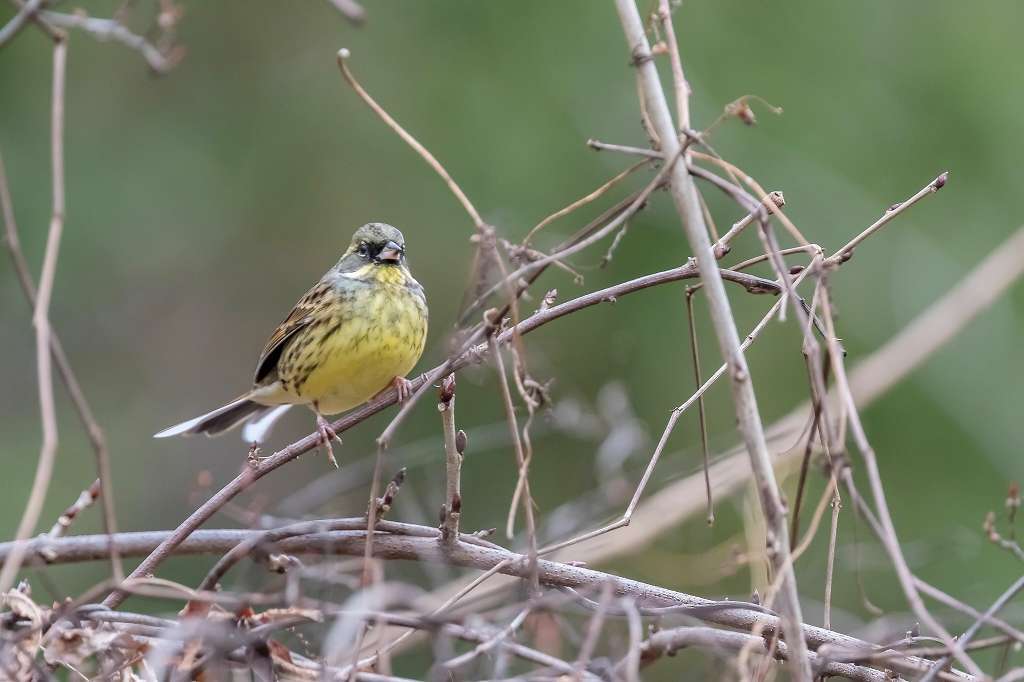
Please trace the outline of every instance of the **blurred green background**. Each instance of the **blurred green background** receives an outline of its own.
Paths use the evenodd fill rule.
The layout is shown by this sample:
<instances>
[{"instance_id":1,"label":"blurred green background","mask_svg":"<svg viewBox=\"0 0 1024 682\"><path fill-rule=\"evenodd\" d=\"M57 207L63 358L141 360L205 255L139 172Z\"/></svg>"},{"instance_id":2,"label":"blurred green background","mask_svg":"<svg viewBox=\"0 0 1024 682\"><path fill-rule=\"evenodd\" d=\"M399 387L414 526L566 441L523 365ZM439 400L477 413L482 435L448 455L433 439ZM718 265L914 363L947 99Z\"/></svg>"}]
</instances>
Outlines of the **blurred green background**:
<instances>
[{"instance_id":1,"label":"blurred green background","mask_svg":"<svg viewBox=\"0 0 1024 682\"><path fill-rule=\"evenodd\" d=\"M442 161L501 235L518 241L538 220L602 183L633 160L587 149L586 138L644 145L628 55L611 2L368 2L368 23L354 28L326 2L186 2L178 37L188 56L169 76L153 77L135 52L73 32L69 50L66 145L67 219L51 316L111 444L119 521L123 530L171 528L212 491L196 482L203 470L217 487L237 472L247 451L234 434L218 440L151 440L152 432L222 403L246 388L263 341L301 293L336 260L355 227L372 219L392 223L405 232L413 271L427 289L432 315L431 340L418 372L438 362L467 280L472 224L438 178L341 82L333 55L342 46L352 49L351 67L373 95ZM833 281L850 362L871 353L1021 224L1024 94L1020 73L1020 3L841 3L690 0L675 14L698 128L709 125L729 101L753 92L786 110L778 117L757 106L758 127L728 121L712 137L717 150L771 189L785 190L788 214L809 237L831 251L943 170L952 171L947 189L916 207L866 244ZM985 542L980 523L988 509L1001 509L1009 482L1020 477L1023 285L1017 286L917 372L865 412L896 522L913 569L976 607L988 605L1021 570L1016 560ZM538 379L553 378L554 409L538 420L532 483L549 540L617 515L672 407L688 396L692 383L681 285L636 294L550 325L527 339L530 369ZM51 51L44 37L30 26L0 54L0 140L25 251L33 265L40 263L50 207L49 118ZM40 438L31 316L6 260L0 278L0 428L5 479L0 504L0 536L13 536L33 475ZM709 530L700 517L652 541L646 554L617 560L602 568L707 596L749 596L749 572L715 547L744 544L737 500L719 500L719 522ZM492 372L483 367L460 376L457 419L472 435L464 475L464 523L469 529L503 525L515 477ZM607 245L574 258L585 283L552 268L536 289L558 288L561 299L680 263L689 255L672 202L660 193L636 220L608 268L596 268ZM209 527L241 524L244 508L282 515L360 513L366 502L366 477L329 470L322 456L307 456L262 481ZM402 429L388 463L389 476L409 457L412 479L393 513L397 519L435 523L443 479L440 432L433 400L424 400ZM765 422L784 414L807 396L799 344L792 330L774 324L749 354ZM93 456L61 388L59 460L40 531L94 478ZM875 635L900 634L912 620L885 557L860 525L861 569L872 599L892 617ZM841 516L834 623L856 632L871 621L857 590L850 505ZM686 417L654 477L655 487L698 470L700 454L694 418ZM826 533L797 565L808 621L820 623ZM712 445L724 450L737 440L726 386L709 395ZM366 459L390 412L345 434L342 462ZM57 591L72 594L104 576L104 565L50 571ZM742 330L749 329L771 301L730 289ZM160 575L195 583L211 560L171 561ZM591 516L566 521L552 512L599 487ZM310 430L309 414L294 409L267 449ZM549 247L597 211L558 221L538 243ZM307 510L290 495L315 479L326 493L320 506ZM608 444L608 415L635 414L627 438ZM720 228L742 214L711 190L706 194ZM717 362L710 325L700 318L706 372ZM748 233L726 263L757 252L756 240ZM74 533L100 528L95 508L76 523ZM85 3L91 15L109 16L117 2ZM939 611L955 631L968 623Z\"/></svg>"}]
</instances>

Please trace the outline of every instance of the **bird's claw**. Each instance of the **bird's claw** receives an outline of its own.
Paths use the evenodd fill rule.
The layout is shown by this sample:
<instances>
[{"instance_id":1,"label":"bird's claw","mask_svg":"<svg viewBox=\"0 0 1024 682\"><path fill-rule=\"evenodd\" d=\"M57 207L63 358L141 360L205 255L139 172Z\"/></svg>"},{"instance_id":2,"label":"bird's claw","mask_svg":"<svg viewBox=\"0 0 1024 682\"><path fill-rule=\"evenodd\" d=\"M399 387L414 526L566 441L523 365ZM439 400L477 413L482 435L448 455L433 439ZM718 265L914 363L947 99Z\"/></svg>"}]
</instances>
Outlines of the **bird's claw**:
<instances>
[{"instance_id":1,"label":"bird's claw","mask_svg":"<svg viewBox=\"0 0 1024 682\"><path fill-rule=\"evenodd\" d=\"M336 439L340 445L343 443L342 439L323 416L318 414L316 420L317 431L326 450L329 462L337 469L339 466L333 452L331 441Z\"/></svg>"},{"instance_id":2,"label":"bird's claw","mask_svg":"<svg viewBox=\"0 0 1024 682\"><path fill-rule=\"evenodd\" d=\"M413 392L412 382L404 377L397 376L392 380L392 384L396 390L397 394L397 402L402 403L409 398L410 398Z\"/></svg>"}]
</instances>

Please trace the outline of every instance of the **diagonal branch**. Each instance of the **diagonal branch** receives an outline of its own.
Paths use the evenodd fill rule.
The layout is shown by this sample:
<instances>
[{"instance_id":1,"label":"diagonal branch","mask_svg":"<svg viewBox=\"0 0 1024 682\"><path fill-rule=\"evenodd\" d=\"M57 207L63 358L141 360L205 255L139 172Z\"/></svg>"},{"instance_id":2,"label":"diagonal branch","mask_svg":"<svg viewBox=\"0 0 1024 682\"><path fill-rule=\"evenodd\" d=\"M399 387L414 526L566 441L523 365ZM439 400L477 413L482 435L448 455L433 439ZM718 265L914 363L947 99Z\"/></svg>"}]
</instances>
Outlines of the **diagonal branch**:
<instances>
[{"instance_id":1,"label":"diagonal branch","mask_svg":"<svg viewBox=\"0 0 1024 682\"><path fill-rule=\"evenodd\" d=\"M802 620L795 577L789 558L789 541L785 510L775 478L748 366L740 345L739 336L705 224L696 187L685 163L673 164L670 174L670 191L705 286L710 314L722 355L728 365L738 426L746 447L769 534L769 554L776 570L784 575L780 595L786 634L791 647L794 678L809 681L812 676L802 640L798 635L798 625ZM644 105L660 140L665 158L673 158L682 151L638 10L634 0L616 0L616 5L635 67Z\"/></svg>"}]
</instances>

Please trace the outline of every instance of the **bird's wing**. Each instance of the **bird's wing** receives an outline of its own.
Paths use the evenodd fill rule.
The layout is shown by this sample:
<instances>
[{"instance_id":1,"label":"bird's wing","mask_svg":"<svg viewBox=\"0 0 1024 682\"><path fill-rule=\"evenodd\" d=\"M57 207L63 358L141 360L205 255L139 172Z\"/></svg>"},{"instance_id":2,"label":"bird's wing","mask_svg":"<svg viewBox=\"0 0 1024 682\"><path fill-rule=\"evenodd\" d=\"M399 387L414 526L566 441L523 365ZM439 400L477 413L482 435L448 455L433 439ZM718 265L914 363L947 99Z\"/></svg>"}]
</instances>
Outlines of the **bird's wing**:
<instances>
[{"instance_id":1,"label":"bird's wing","mask_svg":"<svg viewBox=\"0 0 1024 682\"><path fill-rule=\"evenodd\" d=\"M330 289L330 284L321 280L302 297L282 323L277 327L267 342L257 364L254 380L254 385L259 385L276 370L278 362L288 341L299 331L315 320L317 310L321 308L324 299Z\"/></svg>"}]
</instances>

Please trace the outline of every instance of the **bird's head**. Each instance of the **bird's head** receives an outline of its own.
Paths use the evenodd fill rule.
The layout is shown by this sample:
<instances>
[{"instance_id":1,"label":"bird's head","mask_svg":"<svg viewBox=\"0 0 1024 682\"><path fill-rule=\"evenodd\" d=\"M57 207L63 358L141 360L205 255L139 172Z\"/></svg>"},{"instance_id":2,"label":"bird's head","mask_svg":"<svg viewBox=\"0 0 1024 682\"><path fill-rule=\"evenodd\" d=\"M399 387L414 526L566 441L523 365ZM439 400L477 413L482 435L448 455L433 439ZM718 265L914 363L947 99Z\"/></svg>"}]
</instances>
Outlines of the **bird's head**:
<instances>
[{"instance_id":1,"label":"bird's head","mask_svg":"<svg viewBox=\"0 0 1024 682\"><path fill-rule=\"evenodd\" d=\"M393 268L405 269L405 241L401 231L387 223L367 223L356 230L349 246L338 264L339 269L343 272L369 276L375 273L382 274L381 270L389 270Z\"/></svg>"}]
</instances>

